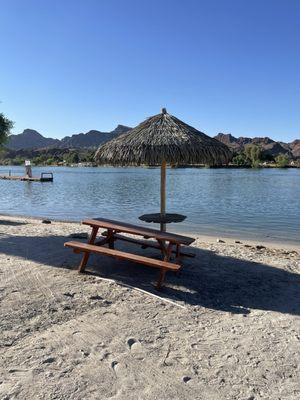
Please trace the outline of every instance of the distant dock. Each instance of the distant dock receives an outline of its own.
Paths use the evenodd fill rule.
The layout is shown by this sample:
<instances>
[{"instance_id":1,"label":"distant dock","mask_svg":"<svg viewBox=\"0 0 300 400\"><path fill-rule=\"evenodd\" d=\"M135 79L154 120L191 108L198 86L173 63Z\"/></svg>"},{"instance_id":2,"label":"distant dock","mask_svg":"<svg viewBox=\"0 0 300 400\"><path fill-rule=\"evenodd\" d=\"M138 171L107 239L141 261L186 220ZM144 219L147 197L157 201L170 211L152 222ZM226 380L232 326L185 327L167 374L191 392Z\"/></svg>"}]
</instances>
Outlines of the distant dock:
<instances>
[{"instance_id":1,"label":"distant dock","mask_svg":"<svg viewBox=\"0 0 300 400\"><path fill-rule=\"evenodd\" d=\"M10 170L9 173L5 175L0 175L0 179L7 180L16 180L20 181L37 182L53 182L53 173L49 172L50 173L46 172L41 173L40 177L33 177L23 176L11 175Z\"/></svg>"}]
</instances>

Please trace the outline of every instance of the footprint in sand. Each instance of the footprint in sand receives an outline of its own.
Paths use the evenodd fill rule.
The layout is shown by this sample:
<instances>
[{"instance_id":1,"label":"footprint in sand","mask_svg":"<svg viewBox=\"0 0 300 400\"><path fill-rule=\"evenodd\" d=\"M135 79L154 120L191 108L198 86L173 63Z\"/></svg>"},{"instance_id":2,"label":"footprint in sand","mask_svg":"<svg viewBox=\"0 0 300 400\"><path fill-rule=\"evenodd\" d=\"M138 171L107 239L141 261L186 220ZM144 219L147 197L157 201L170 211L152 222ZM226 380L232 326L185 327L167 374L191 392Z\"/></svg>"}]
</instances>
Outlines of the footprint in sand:
<instances>
[{"instance_id":1,"label":"footprint in sand","mask_svg":"<svg viewBox=\"0 0 300 400\"><path fill-rule=\"evenodd\" d=\"M136 356L137 358L142 359L144 358L143 352L143 348L140 342L141 341L138 341L133 338L129 338L127 341L127 344L132 354Z\"/></svg>"},{"instance_id":2,"label":"footprint in sand","mask_svg":"<svg viewBox=\"0 0 300 400\"><path fill-rule=\"evenodd\" d=\"M126 375L126 368L127 368L125 364L120 363L116 361L112 361L111 363L111 367L118 378L125 379Z\"/></svg>"},{"instance_id":3,"label":"footprint in sand","mask_svg":"<svg viewBox=\"0 0 300 400\"><path fill-rule=\"evenodd\" d=\"M111 367L115 370L119 364L117 361L113 361L111 364Z\"/></svg>"}]
</instances>

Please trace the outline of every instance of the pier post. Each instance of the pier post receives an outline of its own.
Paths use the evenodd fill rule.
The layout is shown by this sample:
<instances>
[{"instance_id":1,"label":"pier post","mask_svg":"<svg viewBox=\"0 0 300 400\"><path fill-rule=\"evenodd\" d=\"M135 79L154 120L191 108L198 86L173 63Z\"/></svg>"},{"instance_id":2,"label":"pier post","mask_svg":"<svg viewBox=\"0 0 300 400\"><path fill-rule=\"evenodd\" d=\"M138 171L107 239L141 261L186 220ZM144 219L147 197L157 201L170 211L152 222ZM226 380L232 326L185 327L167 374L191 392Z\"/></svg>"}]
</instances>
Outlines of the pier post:
<instances>
[{"instance_id":1,"label":"pier post","mask_svg":"<svg viewBox=\"0 0 300 400\"><path fill-rule=\"evenodd\" d=\"M26 160L25 163L25 176L29 178L32 178L32 173L31 164L30 160Z\"/></svg>"}]
</instances>

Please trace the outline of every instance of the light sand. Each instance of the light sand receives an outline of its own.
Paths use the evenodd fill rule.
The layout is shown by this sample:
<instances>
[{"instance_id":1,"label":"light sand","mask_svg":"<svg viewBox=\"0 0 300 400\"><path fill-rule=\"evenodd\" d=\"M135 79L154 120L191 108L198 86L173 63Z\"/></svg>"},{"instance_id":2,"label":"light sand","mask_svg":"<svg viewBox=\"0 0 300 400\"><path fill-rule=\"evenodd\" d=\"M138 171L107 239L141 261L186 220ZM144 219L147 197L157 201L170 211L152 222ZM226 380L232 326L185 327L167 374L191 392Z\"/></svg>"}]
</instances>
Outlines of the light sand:
<instances>
[{"instance_id":1,"label":"light sand","mask_svg":"<svg viewBox=\"0 0 300 400\"><path fill-rule=\"evenodd\" d=\"M0 399L117 399L126 400L181 399L300 400L300 257L298 251L269 248L260 250L235 243L216 243L215 238L197 239L195 250L197 254L196 259L185 259L184 268L179 275L169 273L164 291L158 293L153 287L158 272L154 269L101 257L92 257L88 265L89 274L79 275L73 268L78 265L80 257L62 246L70 233L88 231L78 224L54 222L50 225L42 224L40 220L6 217L0 217L0 270L1 330ZM131 245L127 243L120 246L128 249ZM143 251L136 246L135 251Z\"/></svg>"}]
</instances>

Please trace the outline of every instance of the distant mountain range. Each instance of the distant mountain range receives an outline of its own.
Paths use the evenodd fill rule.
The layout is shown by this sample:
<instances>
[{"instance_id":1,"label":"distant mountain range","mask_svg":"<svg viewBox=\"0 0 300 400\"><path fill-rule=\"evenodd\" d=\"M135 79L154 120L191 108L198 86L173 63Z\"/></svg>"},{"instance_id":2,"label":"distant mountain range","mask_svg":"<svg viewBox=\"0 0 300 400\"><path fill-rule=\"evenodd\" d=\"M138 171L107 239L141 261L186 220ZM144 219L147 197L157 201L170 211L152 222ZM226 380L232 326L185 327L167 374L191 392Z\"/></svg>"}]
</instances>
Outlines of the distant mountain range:
<instances>
[{"instance_id":1,"label":"distant mountain range","mask_svg":"<svg viewBox=\"0 0 300 400\"><path fill-rule=\"evenodd\" d=\"M7 148L12 150L31 149L60 148L95 148L107 141L121 134L128 132L131 128L119 124L112 132L103 132L95 130L91 130L86 133L75 134L71 136L67 136L60 140L60 139L47 138L45 137L35 130L31 129L26 129L20 134L10 136L6 146Z\"/></svg>"},{"instance_id":2,"label":"distant mountain range","mask_svg":"<svg viewBox=\"0 0 300 400\"><path fill-rule=\"evenodd\" d=\"M245 146L250 144L254 144L260 146L264 154L273 157L275 157L280 154L287 154L291 158L300 158L300 140L296 140L291 143L278 142L273 140L268 137L258 137L252 138L240 137L236 138L230 134L219 133L215 138L221 142L225 144L235 153L239 153L244 150Z\"/></svg>"},{"instance_id":3,"label":"distant mountain range","mask_svg":"<svg viewBox=\"0 0 300 400\"><path fill-rule=\"evenodd\" d=\"M69 149L96 148L107 141L127 132L133 128L122 125L118 125L112 132L103 132L96 130L91 130L86 133L75 134L71 136L67 136L60 140L45 137L35 130L31 129L25 129L22 134L15 135L11 135L6 147L12 150L31 149L49 149L54 148ZM267 137L258 137L252 138L240 137L236 138L230 134L219 133L215 138L225 144L235 153L242 152L246 145L253 144L259 145L265 155L269 155L274 158L279 154L286 154L292 158L300 158L300 140L296 140L291 143L286 143L273 140Z\"/></svg>"}]
</instances>

